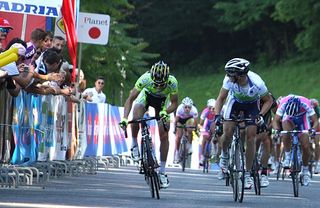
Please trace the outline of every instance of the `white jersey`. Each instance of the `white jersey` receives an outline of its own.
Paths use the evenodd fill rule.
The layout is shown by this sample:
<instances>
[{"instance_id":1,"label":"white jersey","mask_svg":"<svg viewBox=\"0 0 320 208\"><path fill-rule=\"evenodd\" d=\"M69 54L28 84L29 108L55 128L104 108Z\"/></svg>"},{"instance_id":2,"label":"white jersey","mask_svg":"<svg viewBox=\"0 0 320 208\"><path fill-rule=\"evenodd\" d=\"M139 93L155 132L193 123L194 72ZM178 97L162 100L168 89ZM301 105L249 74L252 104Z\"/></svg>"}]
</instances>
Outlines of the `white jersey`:
<instances>
[{"instance_id":1,"label":"white jersey","mask_svg":"<svg viewBox=\"0 0 320 208\"><path fill-rule=\"evenodd\" d=\"M182 104L180 104L177 109L176 114L176 116L182 119L191 118L197 118L198 116L198 111L196 107L194 106L192 106L191 111L190 109L189 113L186 113L184 109L184 105Z\"/></svg>"},{"instance_id":2,"label":"white jersey","mask_svg":"<svg viewBox=\"0 0 320 208\"><path fill-rule=\"evenodd\" d=\"M241 86L237 83L234 83L230 81L228 76L225 76L223 83L223 88L229 91L231 97L241 103L257 101L259 98L267 94L268 90L264 82L259 75L251 71L249 71L247 75L248 77L248 84L245 86Z\"/></svg>"},{"instance_id":3,"label":"white jersey","mask_svg":"<svg viewBox=\"0 0 320 208\"><path fill-rule=\"evenodd\" d=\"M98 93L95 88L87 88L83 93L83 95L90 95L91 93L92 97L91 96L92 100L91 102L94 103L105 103L106 99L106 97L104 93L102 92ZM88 102L90 102L89 100Z\"/></svg>"}]
</instances>

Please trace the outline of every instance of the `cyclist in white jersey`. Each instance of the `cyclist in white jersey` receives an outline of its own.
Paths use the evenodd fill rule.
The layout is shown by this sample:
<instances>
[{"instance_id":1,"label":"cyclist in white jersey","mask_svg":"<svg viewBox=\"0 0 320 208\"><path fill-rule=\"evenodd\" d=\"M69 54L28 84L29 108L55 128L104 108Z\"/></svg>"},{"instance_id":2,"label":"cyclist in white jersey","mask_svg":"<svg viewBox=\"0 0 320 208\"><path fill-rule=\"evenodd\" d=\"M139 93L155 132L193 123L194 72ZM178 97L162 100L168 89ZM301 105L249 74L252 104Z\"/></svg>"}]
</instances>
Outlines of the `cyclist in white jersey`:
<instances>
[{"instance_id":1,"label":"cyclist in white jersey","mask_svg":"<svg viewBox=\"0 0 320 208\"><path fill-rule=\"evenodd\" d=\"M192 98L186 97L182 100L182 102L178 107L176 112L175 121L175 127L178 125L182 125L185 124L189 126L193 126L197 127L198 123L198 111L197 109L193 104ZM179 128L175 128L176 135L176 141L174 159L174 163L178 163L179 161L179 150L181 138L183 133L183 129ZM192 155L192 139L193 135L192 133L193 129L188 129L188 137L189 135L188 141L189 139L188 148L188 153Z\"/></svg>"},{"instance_id":2,"label":"cyclist in white jersey","mask_svg":"<svg viewBox=\"0 0 320 208\"><path fill-rule=\"evenodd\" d=\"M215 111L216 117L215 121L218 126L220 126L222 117L221 112L222 107L227 97L228 97L223 117L225 119L229 119L243 113L244 117L254 119L250 122L246 122L246 162L245 189L251 189L253 182L250 172L252 167L254 154L255 154L255 140L257 129L257 125L261 125L264 123L263 118L272 105L272 99L264 82L257 74L249 70L249 66L250 62L241 58L234 58L227 62L225 66L226 75L224 79L223 84L216 102ZM220 162L220 166L222 170L226 170L228 163L228 155L227 150L232 141L232 137L235 127L235 122L229 121L225 121L223 124L222 147ZM260 98L264 103L260 110L259 102Z\"/></svg>"}]
</instances>

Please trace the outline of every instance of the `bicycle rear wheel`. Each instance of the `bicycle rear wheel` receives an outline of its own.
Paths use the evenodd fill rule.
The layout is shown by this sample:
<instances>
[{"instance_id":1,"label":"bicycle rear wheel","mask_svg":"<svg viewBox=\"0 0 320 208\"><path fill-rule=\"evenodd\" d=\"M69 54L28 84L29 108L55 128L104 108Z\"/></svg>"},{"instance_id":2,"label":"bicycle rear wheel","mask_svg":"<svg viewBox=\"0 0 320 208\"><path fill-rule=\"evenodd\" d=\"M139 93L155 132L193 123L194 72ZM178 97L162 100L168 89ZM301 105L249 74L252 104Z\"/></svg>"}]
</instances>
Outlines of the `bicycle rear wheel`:
<instances>
[{"instance_id":1,"label":"bicycle rear wheel","mask_svg":"<svg viewBox=\"0 0 320 208\"><path fill-rule=\"evenodd\" d=\"M209 168L210 164L211 150L212 147L211 146L210 142L206 141L203 156L204 154L203 169L203 173L208 173Z\"/></svg>"}]
</instances>

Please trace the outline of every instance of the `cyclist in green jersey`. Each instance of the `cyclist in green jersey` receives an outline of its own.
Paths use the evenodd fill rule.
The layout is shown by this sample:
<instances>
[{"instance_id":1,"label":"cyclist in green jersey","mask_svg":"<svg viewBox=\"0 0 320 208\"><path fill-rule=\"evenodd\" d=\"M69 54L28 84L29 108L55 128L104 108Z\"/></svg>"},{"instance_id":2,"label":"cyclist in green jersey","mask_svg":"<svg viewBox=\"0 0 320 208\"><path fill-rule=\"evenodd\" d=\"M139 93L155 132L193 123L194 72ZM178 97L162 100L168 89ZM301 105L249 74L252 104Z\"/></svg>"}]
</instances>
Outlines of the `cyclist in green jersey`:
<instances>
[{"instance_id":1,"label":"cyclist in green jersey","mask_svg":"<svg viewBox=\"0 0 320 208\"><path fill-rule=\"evenodd\" d=\"M126 128L128 121L128 117L134 101L135 101L133 108L133 120L140 119L148 109L149 105L155 109L156 116L161 118L168 122L169 118L169 114L175 111L178 105L178 83L175 77L169 74L169 66L162 61L159 61L152 66L149 72L147 72L140 77L135 84L135 87L131 90L130 94L125 103L124 110L124 116L120 123L121 128ZM160 165L159 172L160 184L163 189L169 186L169 181L165 172L165 168L166 164L169 147L168 133L168 129L165 129L163 122L158 122L160 138ZM131 156L134 161L139 161L140 157L139 149L137 141L137 137L139 129L139 124L132 124L132 139Z\"/></svg>"}]
</instances>

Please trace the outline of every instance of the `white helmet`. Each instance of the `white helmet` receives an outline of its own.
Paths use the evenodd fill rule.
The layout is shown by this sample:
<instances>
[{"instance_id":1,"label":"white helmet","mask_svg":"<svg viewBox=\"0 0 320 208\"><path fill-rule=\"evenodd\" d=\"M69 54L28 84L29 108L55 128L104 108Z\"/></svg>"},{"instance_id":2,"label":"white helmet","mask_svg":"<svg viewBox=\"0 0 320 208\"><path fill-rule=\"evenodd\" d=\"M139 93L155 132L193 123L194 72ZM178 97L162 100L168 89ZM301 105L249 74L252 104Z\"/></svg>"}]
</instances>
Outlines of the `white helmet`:
<instances>
[{"instance_id":1,"label":"white helmet","mask_svg":"<svg viewBox=\"0 0 320 208\"><path fill-rule=\"evenodd\" d=\"M247 73L249 69L248 67L250 64L251 63L247 60L242 58L233 58L227 62L225 66L225 70L227 74L232 74L243 75Z\"/></svg>"},{"instance_id":2,"label":"white helmet","mask_svg":"<svg viewBox=\"0 0 320 208\"><path fill-rule=\"evenodd\" d=\"M215 105L216 100L214 99L209 99L207 102L207 107L213 107L214 109Z\"/></svg>"},{"instance_id":3,"label":"white helmet","mask_svg":"<svg viewBox=\"0 0 320 208\"><path fill-rule=\"evenodd\" d=\"M192 106L193 104L193 102L191 98L187 97L186 97L182 100L182 104L185 106Z\"/></svg>"}]
</instances>

